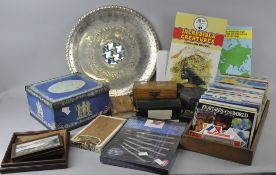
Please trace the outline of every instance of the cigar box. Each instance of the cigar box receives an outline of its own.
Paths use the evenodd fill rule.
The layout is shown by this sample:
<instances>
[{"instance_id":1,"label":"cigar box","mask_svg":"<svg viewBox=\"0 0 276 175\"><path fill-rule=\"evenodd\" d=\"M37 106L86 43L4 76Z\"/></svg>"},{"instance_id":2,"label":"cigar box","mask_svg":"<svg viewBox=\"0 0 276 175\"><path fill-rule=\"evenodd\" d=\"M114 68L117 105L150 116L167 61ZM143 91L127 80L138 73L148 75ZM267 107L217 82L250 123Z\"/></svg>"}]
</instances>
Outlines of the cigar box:
<instances>
[{"instance_id":1,"label":"cigar box","mask_svg":"<svg viewBox=\"0 0 276 175\"><path fill-rule=\"evenodd\" d=\"M68 131L66 129L62 130L57 130L51 131L47 130L43 131L18 132L13 133L12 137L8 146L5 154L3 159L2 159L0 172L4 174L7 173L15 173L19 172L36 171L45 170L56 169L60 169L67 168L68 166L69 143L69 135ZM64 152L63 154L53 155L52 157L42 158L37 158L36 160L22 161L13 161L11 157L12 157L12 145L21 143L41 138L41 137L45 137L54 134L58 134L61 136L63 145Z\"/></svg>"},{"instance_id":2,"label":"cigar box","mask_svg":"<svg viewBox=\"0 0 276 175\"><path fill-rule=\"evenodd\" d=\"M27 93L27 97L31 116L32 116L40 122L50 129L62 129L64 128L71 129L79 127L88 123L97 116L101 114L109 114L111 106L109 98L109 86L96 81L89 78L79 73L75 73L55 78L37 83L32 84L25 87Z\"/></svg>"},{"instance_id":3,"label":"cigar box","mask_svg":"<svg viewBox=\"0 0 276 175\"><path fill-rule=\"evenodd\" d=\"M157 81L159 82L153 81L146 82L142 81L137 81L134 83L133 90L133 95L134 101L139 100L143 100L162 99L173 99L177 98L177 84L173 82L165 81Z\"/></svg>"}]
</instances>

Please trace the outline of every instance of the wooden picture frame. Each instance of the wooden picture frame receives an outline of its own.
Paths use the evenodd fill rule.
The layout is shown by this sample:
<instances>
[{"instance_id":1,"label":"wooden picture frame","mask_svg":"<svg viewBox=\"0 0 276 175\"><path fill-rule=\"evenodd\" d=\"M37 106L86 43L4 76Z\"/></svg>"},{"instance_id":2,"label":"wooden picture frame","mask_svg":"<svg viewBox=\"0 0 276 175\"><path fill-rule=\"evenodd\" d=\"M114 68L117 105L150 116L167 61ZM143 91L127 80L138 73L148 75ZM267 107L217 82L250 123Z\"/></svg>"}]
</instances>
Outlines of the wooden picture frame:
<instances>
[{"instance_id":1,"label":"wooden picture frame","mask_svg":"<svg viewBox=\"0 0 276 175\"><path fill-rule=\"evenodd\" d=\"M31 140L23 142L12 144L11 157L12 161L29 160L39 158L54 156L54 155L56 151L58 155L61 152L63 152L63 142L61 137L58 133L53 135L45 136L44 137Z\"/></svg>"},{"instance_id":2,"label":"wooden picture frame","mask_svg":"<svg viewBox=\"0 0 276 175\"><path fill-rule=\"evenodd\" d=\"M62 130L49 130L39 131L21 132L17 132L13 133L12 137L8 146L5 154L3 159L1 163L1 167L0 171L2 174L7 173L25 172L30 171L48 170L53 169L58 169L67 168L68 166L69 144L69 135L68 130L64 129ZM24 161L16 162L12 161L11 156L11 154L12 144L32 140L37 138L41 138L41 136L45 136L53 134L59 134L62 136L63 142L64 153L58 156L51 158L43 160Z\"/></svg>"}]
</instances>

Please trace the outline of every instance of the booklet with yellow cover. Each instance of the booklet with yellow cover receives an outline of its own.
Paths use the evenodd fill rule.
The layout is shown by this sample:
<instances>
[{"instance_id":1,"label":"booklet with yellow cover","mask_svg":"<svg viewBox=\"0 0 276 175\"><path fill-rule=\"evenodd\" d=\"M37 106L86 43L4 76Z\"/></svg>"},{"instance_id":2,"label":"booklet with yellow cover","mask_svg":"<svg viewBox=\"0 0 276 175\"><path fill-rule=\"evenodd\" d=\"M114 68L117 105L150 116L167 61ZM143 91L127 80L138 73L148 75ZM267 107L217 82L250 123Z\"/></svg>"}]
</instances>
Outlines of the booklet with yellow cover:
<instances>
[{"instance_id":1,"label":"booklet with yellow cover","mask_svg":"<svg viewBox=\"0 0 276 175\"><path fill-rule=\"evenodd\" d=\"M225 19L203 16L178 12L176 15L175 24L173 31L172 40L168 62L166 73L166 79L169 80L184 84L187 86L204 86L213 80L216 75L219 62L224 39L225 32L227 24L227 20Z\"/></svg>"}]
</instances>

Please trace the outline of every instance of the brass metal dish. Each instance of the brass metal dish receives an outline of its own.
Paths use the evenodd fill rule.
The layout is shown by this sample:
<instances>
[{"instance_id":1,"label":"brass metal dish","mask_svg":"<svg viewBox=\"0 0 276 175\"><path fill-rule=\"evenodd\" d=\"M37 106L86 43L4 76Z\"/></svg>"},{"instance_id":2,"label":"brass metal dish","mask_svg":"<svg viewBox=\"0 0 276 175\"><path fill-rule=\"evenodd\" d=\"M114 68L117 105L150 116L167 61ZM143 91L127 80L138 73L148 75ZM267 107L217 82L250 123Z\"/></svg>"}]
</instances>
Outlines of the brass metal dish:
<instances>
[{"instance_id":1,"label":"brass metal dish","mask_svg":"<svg viewBox=\"0 0 276 175\"><path fill-rule=\"evenodd\" d=\"M110 96L117 96L126 95L132 93L132 89L134 81L147 81L151 78L155 71L157 52L159 49L159 45L156 34L148 20L139 13L131 9L125 7L112 5L98 8L81 17L74 27L69 35L68 41L66 47L66 55L68 64L71 72L80 72L96 80L110 83Z\"/></svg>"}]
</instances>

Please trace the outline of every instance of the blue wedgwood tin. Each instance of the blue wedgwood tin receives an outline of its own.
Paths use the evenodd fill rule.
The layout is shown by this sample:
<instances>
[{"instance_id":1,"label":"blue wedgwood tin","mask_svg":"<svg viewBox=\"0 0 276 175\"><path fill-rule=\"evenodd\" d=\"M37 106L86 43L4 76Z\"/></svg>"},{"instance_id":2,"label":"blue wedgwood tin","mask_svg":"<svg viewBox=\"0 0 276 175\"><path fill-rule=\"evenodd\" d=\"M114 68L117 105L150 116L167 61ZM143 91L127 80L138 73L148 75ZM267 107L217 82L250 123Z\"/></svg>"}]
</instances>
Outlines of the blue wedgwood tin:
<instances>
[{"instance_id":1,"label":"blue wedgwood tin","mask_svg":"<svg viewBox=\"0 0 276 175\"><path fill-rule=\"evenodd\" d=\"M110 112L111 106L109 98L109 86L93 80L79 73L75 73L29 85L26 86L25 89L27 93L27 97L31 116L32 116L43 124L50 129L73 129L85 125L98 115L103 114L108 115Z\"/></svg>"}]
</instances>

